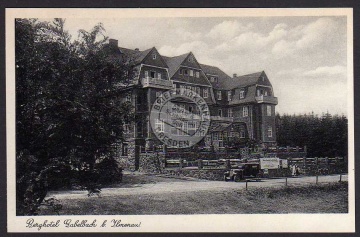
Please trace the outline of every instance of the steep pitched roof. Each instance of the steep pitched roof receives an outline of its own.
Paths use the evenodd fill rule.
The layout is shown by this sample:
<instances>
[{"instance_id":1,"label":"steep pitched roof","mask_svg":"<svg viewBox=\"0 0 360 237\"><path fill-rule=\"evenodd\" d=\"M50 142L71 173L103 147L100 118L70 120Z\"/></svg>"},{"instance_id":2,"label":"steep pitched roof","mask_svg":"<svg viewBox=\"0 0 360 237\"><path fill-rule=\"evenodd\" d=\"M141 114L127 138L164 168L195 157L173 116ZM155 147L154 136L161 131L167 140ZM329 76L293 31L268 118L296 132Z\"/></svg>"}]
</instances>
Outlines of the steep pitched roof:
<instances>
[{"instance_id":1,"label":"steep pitched roof","mask_svg":"<svg viewBox=\"0 0 360 237\"><path fill-rule=\"evenodd\" d=\"M186 58L189 54L190 53L188 53L173 57L162 56L169 68L169 74L170 78L174 75L180 66L181 64Z\"/></svg>"},{"instance_id":2,"label":"steep pitched roof","mask_svg":"<svg viewBox=\"0 0 360 237\"><path fill-rule=\"evenodd\" d=\"M195 64L199 66L200 66L191 52L174 57L170 57L162 56L164 59L169 68L169 76L172 80L180 82L190 83L199 85L212 86L204 75L200 74L200 77L196 77L181 75L176 75L176 73L180 67L181 65L187 68L186 64L186 60L189 56L193 56L195 59Z\"/></svg>"},{"instance_id":3,"label":"steep pitched roof","mask_svg":"<svg viewBox=\"0 0 360 237\"><path fill-rule=\"evenodd\" d=\"M232 88L249 86L250 85L256 85L260 77L264 72L265 71L260 71L262 72L258 72L250 74L240 76L233 78L230 81L229 80L227 85L229 89Z\"/></svg>"},{"instance_id":4,"label":"steep pitched roof","mask_svg":"<svg viewBox=\"0 0 360 237\"><path fill-rule=\"evenodd\" d=\"M245 75L240 76L233 78L227 75L227 74L217 67L208 65L201 64L203 71L207 74L211 75L215 75L219 78L217 82L212 82L213 87L216 89L227 89L227 90L236 88L240 87L244 87L252 85L255 85L258 81L260 77L264 72L263 71Z\"/></svg>"},{"instance_id":5,"label":"steep pitched roof","mask_svg":"<svg viewBox=\"0 0 360 237\"><path fill-rule=\"evenodd\" d=\"M214 88L226 88L226 82L231 79L231 77L227 75L227 74L217 67L203 64L200 64L201 67L205 74L215 75L218 77L218 81L216 82L211 82Z\"/></svg>"},{"instance_id":6,"label":"steep pitched roof","mask_svg":"<svg viewBox=\"0 0 360 237\"><path fill-rule=\"evenodd\" d=\"M130 60L134 60L134 63L137 64L141 62L149 53L153 48L148 49L143 51L134 50L126 48L120 47L119 48L120 52L127 56Z\"/></svg>"}]
</instances>

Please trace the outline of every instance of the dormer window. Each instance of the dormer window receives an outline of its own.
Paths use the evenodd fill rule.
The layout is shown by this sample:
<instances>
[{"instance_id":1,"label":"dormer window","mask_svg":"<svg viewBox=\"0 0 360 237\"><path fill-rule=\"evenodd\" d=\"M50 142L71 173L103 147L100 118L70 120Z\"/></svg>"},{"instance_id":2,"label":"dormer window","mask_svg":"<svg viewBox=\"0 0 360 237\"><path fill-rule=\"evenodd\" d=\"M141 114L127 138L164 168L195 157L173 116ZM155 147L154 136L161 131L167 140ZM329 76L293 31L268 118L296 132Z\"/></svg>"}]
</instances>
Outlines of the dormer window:
<instances>
[{"instance_id":1,"label":"dormer window","mask_svg":"<svg viewBox=\"0 0 360 237\"><path fill-rule=\"evenodd\" d=\"M179 72L180 75L184 74L182 73L182 69L180 69Z\"/></svg>"},{"instance_id":2,"label":"dormer window","mask_svg":"<svg viewBox=\"0 0 360 237\"><path fill-rule=\"evenodd\" d=\"M239 95L240 99L246 98L245 97L245 91L243 90L240 91L240 97Z\"/></svg>"},{"instance_id":3,"label":"dormer window","mask_svg":"<svg viewBox=\"0 0 360 237\"><path fill-rule=\"evenodd\" d=\"M158 79L161 79L161 73L158 73Z\"/></svg>"},{"instance_id":4,"label":"dormer window","mask_svg":"<svg viewBox=\"0 0 360 237\"><path fill-rule=\"evenodd\" d=\"M210 79L210 81L214 83L217 82L217 77L211 76Z\"/></svg>"},{"instance_id":5,"label":"dormer window","mask_svg":"<svg viewBox=\"0 0 360 237\"><path fill-rule=\"evenodd\" d=\"M158 55L154 54L152 56L153 60L155 60L157 56Z\"/></svg>"},{"instance_id":6,"label":"dormer window","mask_svg":"<svg viewBox=\"0 0 360 237\"><path fill-rule=\"evenodd\" d=\"M203 91L203 98L208 98L208 88L204 88Z\"/></svg>"},{"instance_id":7,"label":"dormer window","mask_svg":"<svg viewBox=\"0 0 360 237\"><path fill-rule=\"evenodd\" d=\"M243 111L243 117L248 117L249 110L247 106L244 106L243 109L242 113Z\"/></svg>"},{"instance_id":8,"label":"dormer window","mask_svg":"<svg viewBox=\"0 0 360 237\"><path fill-rule=\"evenodd\" d=\"M156 78L156 72L154 71L150 71L150 77L152 78Z\"/></svg>"},{"instance_id":9,"label":"dormer window","mask_svg":"<svg viewBox=\"0 0 360 237\"><path fill-rule=\"evenodd\" d=\"M183 72L184 75L188 75L189 73L187 69L184 69Z\"/></svg>"},{"instance_id":10,"label":"dormer window","mask_svg":"<svg viewBox=\"0 0 360 237\"><path fill-rule=\"evenodd\" d=\"M200 72L198 71L197 70L195 74L197 79L198 78L200 77Z\"/></svg>"},{"instance_id":11,"label":"dormer window","mask_svg":"<svg viewBox=\"0 0 360 237\"><path fill-rule=\"evenodd\" d=\"M222 99L222 95L221 91L217 91L217 99L220 100Z\"/></svg>"},{"instance_id":12,"label":"dormer window","mask_svg":"<svg viewBox=\"0 0 360 237\"><path fill-rule=\"evenodd\" d=\"M194 76L194 71L192 70L190 70L190 76Z\"/></svg>"},{"instance_id":13,"label":"dormer window","mask_svg":"<svg viewBox=\"0 0 360 237\"><path fill-rule=\"evenodd\" d=\"M260 96L261 94L261 92L258 88L257 90L257 96Z\"/></svg>"},{"instance_id":14,"label":"dormer window","mask_svg":"<svg viewBox=\"0 0 360 237\"><path fill-rule=\"evenodd\" d=\"M228 91L227 98L228 96L228 101L231 101L231 97L232 95L231 91Z\"/></svg>"}]
</instances>

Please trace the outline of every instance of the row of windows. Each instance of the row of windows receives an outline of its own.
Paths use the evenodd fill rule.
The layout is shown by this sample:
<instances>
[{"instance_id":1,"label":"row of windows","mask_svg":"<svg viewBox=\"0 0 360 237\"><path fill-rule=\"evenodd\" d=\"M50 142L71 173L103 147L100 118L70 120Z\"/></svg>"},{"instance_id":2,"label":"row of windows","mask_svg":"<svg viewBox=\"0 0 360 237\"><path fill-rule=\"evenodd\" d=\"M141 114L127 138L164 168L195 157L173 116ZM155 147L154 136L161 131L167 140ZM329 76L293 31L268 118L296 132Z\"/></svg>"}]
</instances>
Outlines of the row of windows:
<instances>
[{"instance_id":1,"label":"row of windows","mask_svg":"<svg viewBox=\"0 0 360 237\"><path fill-rule=\"evenodd\" d=\"M249 107L245 106L242 109L242 117L248 117L249 115ZM272 116L272 107L271 105L267 105L266 110L266 115L268 116ZM228 117L233 117L233 110L232 108L228 108L227 113L228 111ZM218 116L222 117L223 115L222 110L223 112L223 109L219 109L218 112Z\"/></svg>"},{"instance_id":2,"label":"row of windows","mask_svg":"<svg viewBox=\"0 0 360 237\"><path fill-rule=\"evenodd\" d=\"M192 69L180 69L179 72L180 75L182 75L194 77L199 78L200 76L200 71L196 71Z\"/></svg>"},{"instance_id":3,"label":"row of windows","mask_svg":"<svg viewBox=\"0 0 360 237\"><path fill-rule=\"evenodd\" d=\"M245 98L245 91L243 90L241 90L239 95L239 99L241 99ZM227 94L227 100L230 101L232 100L232 91L228 91ZM217 91L217 100L222 100L222 91Z\"/></svg>"},{"instance_id":4,"label":"row of windows","mask_svg":"<svg viewBox=\"0 0 360 237\"><path fill-rule=\"evenodd\" d=\"M188 86L180 85L180 88L189 89L190 89L197 92L199 95L200 89L199 87L192 87ZM249 108L246 106L245 105L242 109L242 117L248 117L249 115ZM266 115L268 116L272 116L272 107L271 105L267 105L266 108ZM227 113L228 111L228 117L233 117L233 110L232 108L228 108ZM205 88L203 90L203 97L206 98L208 97L208 90L209 89ZM132 102L131 101L131 94L127 94L126 97L126 101ZM223 116L222 109L219 109L218 112L218 116L222 117ZM162 94L162 92L156 92L156 97L160 97ZM189 106L189 112L192 112L192 106ZM184 105L179 105L182 106L186 106Z\"/></svg>"},{"instance_id":5,"label":"row of windows","mask_svg":"<svg viewBox=\"0 0 360 237\"><path fill-rule=\"evenodd\" d=\"M249 113L249 108L246 106L242 108L242 117L248 117ZM228 112L227 115L229 117L233 117L233 110L232 108L228 108L227 111ZM218 109L218 116L222 117L223 115L222 111L224 110L222 109Z\"/></svg>"},{"instance_id":6,"label":"row of windows","mask_svg":"<svg viewBox=\"0 0 360 237\"><path fill-rule=\"evenodd\" d=\"M174 127L171 128L171 134L174 135L180 136L187 135L197 133L194 135L201 136L205 136L205 134L202 130L202 132L197 131L197 130L199 126L199 122L185 122L181 124L183 125L182 126ZM230 137L236 137L245 138L246 134L244 130L242 130L238 133L239 132L216 132L212 133L212 138L214 141L227 139L225 138ZM155 130L158 132L164 132L164 122L158 119L156 119L155 124ZM273 136L273 129L270 125L267 128L267 137L272 138ZM130 125L125 123L124 128L124 132L129 134L130 130Z\"/></svg>"},{"instance_id":7,"label":"row of windows","mask_svg":"<svg viewBox=\"0 0 360 237\"><path fill-rule=\"evenodd\" d=\"M193 121L187 121L189 122L184 122L179 126L175 126L177 127L172 126L170 129L171 135L180 136L189 135L193 136L195 133L195 136L205 136L205 132L203 131L197 131L199 126L199 122ZM158 132L165 132L164 126L164 122L158 119L156 119L155 122L155 130Z\"/></svg>"},{"instance_id":8,"label":"row of windows","mask_svg":"<svg viewBox=\"0 0 360 237\"><path fill-rule=\"evenodd\" d=\"M214 83L218 82L218 78L214 76L210 76L210 80L213 84Z\"/></svg>"},{"instance_id":9,"label":"row of windows","mask_svg":"<svg viewBox=\"0 0 360 237\"><path fill-rule=\"evenodd\" d=\"M225 140L229 137L236 137L245 138L246 136L246 132L244 130L240 130L240 132L216 132L212 133L212 138L214 141Z\"/></svg>"},{"instance_id":10,"label":"row of windows","mask_svg":"<svg viewBox=\"0 0 360 237\"><path fill-rule=\"evenodd\" d=\"M161 79L162 75L161 77L161 73L157 73L154 71L146 71L144 72L145 74L145 78L150 78L148 77L153 78Z\"/></svg>"},{"instance_id":11,"label":"row of windows","mask_svg":"<svg viewBox=\"0 0 360 237\"><path fill-rule=\"evenodd\" d=\"M202 91L203 92L202 95L201 95L201 91L200 87L191 86L185 85L180 85L180 89L186 89L194 91L201 96L204 98L208 98L209 94L208 96L208 88L203 88ZM175 86L174 87L176 88L176 85L174 84Z\"/></svg>"},{"instance_id":12,"label":"row of windows","mask_svg":"<svg viewBox=\"0 0 360 237\"><path fill-rule=\"evenodd\" d=\"M256 94L256 96L261 96L262 95L267 96L271 96L271 93L266 89L257 89Z\"/></svg>"}]
</instances>

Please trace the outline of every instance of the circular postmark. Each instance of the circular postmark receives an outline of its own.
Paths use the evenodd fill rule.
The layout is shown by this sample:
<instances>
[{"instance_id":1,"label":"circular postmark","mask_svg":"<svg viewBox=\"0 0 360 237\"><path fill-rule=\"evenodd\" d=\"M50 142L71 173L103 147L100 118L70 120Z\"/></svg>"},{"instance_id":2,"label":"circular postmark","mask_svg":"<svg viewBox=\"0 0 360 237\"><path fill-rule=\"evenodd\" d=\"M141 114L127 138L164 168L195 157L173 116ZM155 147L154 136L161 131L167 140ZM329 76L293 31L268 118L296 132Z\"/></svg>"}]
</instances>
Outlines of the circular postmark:
<instances>
[{"instance_id":1,"label":"circular postmark","mask_svg":"<svg viewBox=\"0 0 360 237\"><path fill-rule=\"evenodd\" d=\"M208 105L204 99L194 91L188 89L179 88L167 91L158 96L153 104L150 115L150 123L155 136L164 144L170 147L183 148L190 147L196 144L203 139L203 137L207 134L210 124L210 113Z\"/></svg>"}]
</instances>

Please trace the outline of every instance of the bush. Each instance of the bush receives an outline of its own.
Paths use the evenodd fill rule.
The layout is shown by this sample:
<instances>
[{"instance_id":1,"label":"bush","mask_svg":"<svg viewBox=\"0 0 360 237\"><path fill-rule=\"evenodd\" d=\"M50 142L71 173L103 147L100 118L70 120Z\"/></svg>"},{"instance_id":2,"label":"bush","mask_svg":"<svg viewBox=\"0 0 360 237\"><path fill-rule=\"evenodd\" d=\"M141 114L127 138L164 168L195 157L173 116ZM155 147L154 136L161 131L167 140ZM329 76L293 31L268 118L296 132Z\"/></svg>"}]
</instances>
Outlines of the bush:
<instances>
[{"instance_id":1,"label":"bush","mask_svg":"<svg viewBox=\"0 0 360 237\"><path fill-rule=\"evenodd\" d=\"M112 158L106 158L101 161L101 162L96 164L95 167L95 172L99 174L98 177L97 183L102 185L111 184L119 182L122 182L122 175L123 177L122 169L116 160Z\"/></svg>"}]
</instances>

